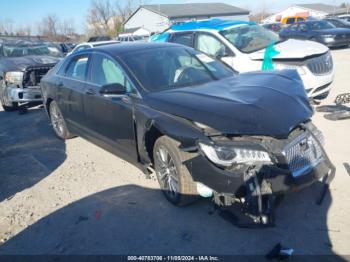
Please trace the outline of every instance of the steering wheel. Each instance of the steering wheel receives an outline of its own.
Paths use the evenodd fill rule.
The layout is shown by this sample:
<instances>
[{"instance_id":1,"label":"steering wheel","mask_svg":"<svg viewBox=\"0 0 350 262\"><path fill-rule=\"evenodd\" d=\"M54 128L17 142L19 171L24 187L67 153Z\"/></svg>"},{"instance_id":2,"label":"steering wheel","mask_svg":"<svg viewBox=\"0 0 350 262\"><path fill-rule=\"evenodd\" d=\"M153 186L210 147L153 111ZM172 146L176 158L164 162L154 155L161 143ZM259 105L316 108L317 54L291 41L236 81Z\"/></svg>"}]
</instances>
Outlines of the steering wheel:
<instances>
[{"instance_id":1,"label":"steering wheel","mask_svg":"<svg viewBox=\"0 0 350 262\"><path fill-rule=\"evenodd\" d=\"M193 78L192 78L197 72L197 70L191 67L187 67L183 69L178 76L177 79L176 83L179 84L183 83L187 83L191 82Z\"/></svg>"}]
</instances>

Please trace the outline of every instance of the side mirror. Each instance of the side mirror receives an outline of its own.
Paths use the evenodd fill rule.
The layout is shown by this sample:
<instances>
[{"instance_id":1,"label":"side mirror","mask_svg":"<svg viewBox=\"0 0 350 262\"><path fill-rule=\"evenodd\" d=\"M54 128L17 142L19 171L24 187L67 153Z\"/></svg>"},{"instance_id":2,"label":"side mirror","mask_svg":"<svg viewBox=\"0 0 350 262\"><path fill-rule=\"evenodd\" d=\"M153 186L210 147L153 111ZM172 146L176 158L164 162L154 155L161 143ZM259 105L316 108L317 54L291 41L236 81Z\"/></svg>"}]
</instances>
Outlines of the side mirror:
<instances>
[{"instance_id":1,"label":"side mirror","mask_svg":"<svg viewBox=\"0 0 350 262\"><path fill-rule=\"evenodd\" d=\"M217 53L215 57L219 60L225 57L233 56L231 52L228 52L230 51L226 49L228 48L224 48L220 49Z\"/></svg>"},{"instance_id":2,"label":"side mirror","mask_svg":"<svg viewBox=\"0 0 350 262\"><path fill-rule=\"evenodd\" d=\"M124 95L128 92L127 91L126 87L118 83L112 83L114 84L109 84L102 86L102 88L100 90L100 94L103 95L107 96L116 95Z\"/></svg>"}]
</instances>

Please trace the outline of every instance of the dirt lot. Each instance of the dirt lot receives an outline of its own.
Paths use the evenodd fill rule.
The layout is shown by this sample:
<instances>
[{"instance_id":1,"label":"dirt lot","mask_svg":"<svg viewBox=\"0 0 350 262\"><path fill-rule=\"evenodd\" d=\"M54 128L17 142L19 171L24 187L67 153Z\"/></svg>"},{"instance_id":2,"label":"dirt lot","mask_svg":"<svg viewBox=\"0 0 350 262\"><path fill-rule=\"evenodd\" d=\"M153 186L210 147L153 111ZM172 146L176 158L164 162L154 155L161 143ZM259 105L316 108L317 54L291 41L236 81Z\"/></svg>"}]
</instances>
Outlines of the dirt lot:
<instances>
[{"instance_id":1,"label":"dirt lot","mask_svg":"<svg viewBox=\"0 0 350 262\"><path fill-rule=\"evenodd\" d=\"M277 211L277 227L268 229L238 229L211 211L212 203L206 199L186 208L177 208L169 204L162 196L155 179L147 179L138 169L82 139L78 138L63 142L55 137L43 109L35 108L24 114L0 112L0 254L193 254L265 254L278 242L295 249L296 254L334 254L343 255L350 254L350 176L342 164L350 161L350 120L334 122L324 119L320 112L315 115L314 122L324 132L326 139L326 149L337 168L336 178L331 186L331 194L326 197L324 204L320 207L314 204L320 188L316 186L288 196ZM336 77L331 94L324 104L331 104L338 93L349 92L350 72L350 49L332 50L336 67Z\"/></svg>"}]
</instances>

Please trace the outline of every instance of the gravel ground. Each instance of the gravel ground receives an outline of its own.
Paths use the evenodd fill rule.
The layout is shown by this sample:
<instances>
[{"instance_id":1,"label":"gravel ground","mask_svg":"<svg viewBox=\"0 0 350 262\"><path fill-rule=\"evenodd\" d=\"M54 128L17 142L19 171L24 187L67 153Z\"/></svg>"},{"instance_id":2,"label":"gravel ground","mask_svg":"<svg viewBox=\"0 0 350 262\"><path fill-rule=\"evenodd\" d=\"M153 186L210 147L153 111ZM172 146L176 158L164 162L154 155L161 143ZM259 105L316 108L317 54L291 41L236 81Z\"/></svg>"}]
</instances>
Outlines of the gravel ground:
<instances>
[{"instance_id":1,"label":"gravel ground","mask_svg":"<svg viewBox=\"0 0 350 262\"><path fill-rule=\"evenodd\" d=\"M350 120L333 122L325 119L321 113L315 113L314 123L323 131L326 138L326 149L337 168L336 178L331 186L331 194L327 196L322 207L315 205L315 199L320 189L318 185L287 196L277 211L277 227L267 229L238 229L212 211L213 207L210 201L204 200L185 208L178 208L169 204L163 197L154 178L146 178L140 170L86 141L79 137L65 142L56 138L50 126L43 109L37 107L29 110L28 114L20 115L16 112L10 113L0 112L0 254L196 254L200 255L207 254L223 255L228 254L265 254L276 244L280 242L284 245L295 249L295 254L330 254L345 255L350 254L350 198L349 187L350 177L343 164L350 161ZM336 68L336 77L330 97L322 104L331 104L338 93L349 92L350 49L332 50Z\"/></svg>"}]
</instances>

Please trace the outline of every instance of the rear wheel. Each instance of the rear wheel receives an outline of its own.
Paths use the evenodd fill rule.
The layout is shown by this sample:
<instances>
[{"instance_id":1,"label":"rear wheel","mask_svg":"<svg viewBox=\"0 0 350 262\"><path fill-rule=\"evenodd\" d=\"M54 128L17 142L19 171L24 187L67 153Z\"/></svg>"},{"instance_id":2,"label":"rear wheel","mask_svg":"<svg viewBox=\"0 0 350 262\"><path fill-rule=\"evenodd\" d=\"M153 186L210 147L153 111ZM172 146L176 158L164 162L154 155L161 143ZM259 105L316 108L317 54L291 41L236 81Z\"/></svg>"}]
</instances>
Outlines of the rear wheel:
<instances>
[{"instance_id":1,"label":"rear wheel","mask_svg":"<svg viewBox=\"0 0 350 262\"><path fill-rule=\"evenodd\" d=\"M188 153L182 152L178 149L179 143L176 141L166 136L161 136L156 142L153 150L154 164L155 169L158 181L165 196L172 204L179 206L187 205L198 199L198 195L195 182L193 180L187 168L182 162L188 157Z\"/></svg>"},{"instance_id":2,"label":"rear wheel","mask_svg":"<svg viewBox=\"0 0 350 262\"><path fill-rule=\"evenodd\" d=\"M74 137L68 130L66 124L66 123L60 110L56 101L52 101L49 106L49 111L50 115L51 123L55 132L58 137L64 140L67 139Z\"/></svg>"}]
</instances>

